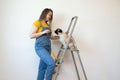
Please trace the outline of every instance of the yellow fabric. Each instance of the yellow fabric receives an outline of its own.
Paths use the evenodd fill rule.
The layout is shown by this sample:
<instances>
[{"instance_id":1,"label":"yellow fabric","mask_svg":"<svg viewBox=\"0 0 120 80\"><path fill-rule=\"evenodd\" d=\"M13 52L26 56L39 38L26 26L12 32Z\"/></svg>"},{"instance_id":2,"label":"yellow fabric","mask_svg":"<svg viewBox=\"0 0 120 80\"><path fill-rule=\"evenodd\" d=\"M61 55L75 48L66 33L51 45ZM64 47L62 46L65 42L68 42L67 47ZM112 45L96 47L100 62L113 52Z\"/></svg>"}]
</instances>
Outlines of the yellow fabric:
<instances>
[{"instance_id":1,"label":"yellow fabric","mask_svg":"<svg viewBox=\"0 0 120 80\"><path fill-rule=\"evenodd\" d=\"M57 54L53 52L52 51L51 55L56 62L57 59Z\"/></svg>"},{"instance_id":2,"label":"yellow fabric","mask_svg":"<svg viewBox=\"0 0 120 80\"><path fill-rule=\"evenodd\" d=\"M34 22L33 25L34 26L38 28L38 31L36 32L41 32L42 30L42 28L49 28L49 26L46 22L45 24L41 19L40 21L38 20Z\"/></svg>"}]
</instances>

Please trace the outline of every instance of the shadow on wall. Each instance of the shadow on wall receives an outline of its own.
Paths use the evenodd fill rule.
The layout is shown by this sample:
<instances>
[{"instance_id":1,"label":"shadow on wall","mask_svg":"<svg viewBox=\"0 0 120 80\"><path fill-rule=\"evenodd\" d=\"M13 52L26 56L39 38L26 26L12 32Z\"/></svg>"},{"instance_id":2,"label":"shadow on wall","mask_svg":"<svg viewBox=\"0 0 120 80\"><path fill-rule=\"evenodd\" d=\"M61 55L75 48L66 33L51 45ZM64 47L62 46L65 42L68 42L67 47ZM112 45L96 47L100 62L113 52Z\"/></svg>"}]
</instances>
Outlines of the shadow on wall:
<instances>
[{"instance_id":1,"label":"shadow on wall","mask_svg":"<svg viewBox=\"0 0 120 80\"><path fill-rule=\"evenodd\" d=\"M85 41L84 38L80 37L81 38L77 37L74 37L75 41L78 41L76 43L79 50L81 50L79 51L84 53L87 54L93 54L95 51L95 47L93 43L92 45Z\"/></svg>"},{"instance_id":2,"label":"shadow on wall","mask_svg":"<svg viewBox=\"0 0 120 80\"><path fill-rule=\"evenodd\" d=\"M4 27L1 27L0 32L0 37L1 35L0 42L0 76L1 74L0 79L1 80L5 79L4 78L4 72L5 68L4 68L6 63L5 62L7 61L5 61L7 49L7 46L5 36L5 31ZM3 26L2 23L1 26Z\"/></svg>"}]
</instances>

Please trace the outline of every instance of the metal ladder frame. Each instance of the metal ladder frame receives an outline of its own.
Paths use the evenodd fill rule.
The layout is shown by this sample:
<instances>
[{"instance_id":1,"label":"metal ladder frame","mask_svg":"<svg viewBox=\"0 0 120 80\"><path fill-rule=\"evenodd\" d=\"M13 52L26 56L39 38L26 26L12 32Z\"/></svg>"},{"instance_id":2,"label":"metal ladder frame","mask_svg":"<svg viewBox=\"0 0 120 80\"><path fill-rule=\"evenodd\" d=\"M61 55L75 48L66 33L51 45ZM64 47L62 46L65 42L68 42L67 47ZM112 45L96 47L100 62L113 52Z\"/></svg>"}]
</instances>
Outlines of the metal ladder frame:
<instances>
[{"instance_id":1,"label":"metal ladder frame","mask_svg":"<svg viewBox=\"0 0 120 80\"><path fill-rule=\"evenodd\" d=\"M57 64L57 70L56 70L56 73L55 73L56 75L55 75L55 80L57 80L57 77L59 75L59 72L64 58L64 56L66 54L66 52L68 50L68 46L70 41L70 38L72 38L74 45L75 49L71 51L71 55L72 55L73 61L74 62L74 65L76 70L77 76L78 77L78 80L80 80L80 75L79 75L78 68L77 68L77 64L76 63L74 55L75 53L74 52L77 52L77 56L78 56L81 67L82 69L85 80L87 80L87 76L86 76L85 70L84 70L84 67L81 60L81 57L80 57L79 50L77 48L74 38L72 37L72 33L73 33L78 18L77 16L74 16L71 20L70 24L69 25L67 32L69 34L69 38L68 39L69 41L66 43L66 46L63 48L63 45L61 45L60 49L57 56L58 60L56 61L56 64ZM71 30L71 33L70 30ZM72 27L72 28L71 28ZM70 33L70 34L69 33Z\"/></svg>"}]
</instances>

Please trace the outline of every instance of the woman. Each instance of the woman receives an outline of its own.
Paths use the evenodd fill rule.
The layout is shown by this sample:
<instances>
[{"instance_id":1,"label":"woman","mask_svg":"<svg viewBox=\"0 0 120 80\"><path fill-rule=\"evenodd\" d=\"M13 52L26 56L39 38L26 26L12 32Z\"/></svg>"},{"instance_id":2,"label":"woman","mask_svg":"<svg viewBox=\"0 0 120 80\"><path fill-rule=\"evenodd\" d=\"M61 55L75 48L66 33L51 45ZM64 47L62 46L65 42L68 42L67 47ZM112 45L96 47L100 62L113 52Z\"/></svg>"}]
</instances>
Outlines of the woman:
<instances>
[{"instance_id":1,"label":"woman","mask_svg":"<svg viewBox=\"0 0 120 80\"><path fill-rule=\"evenodd\" d=\"M52 80L52 75L54 70L55 64L55 62L51 56L51 43L50 39L57 39L57 37L51 36L51 27L50 27L53 17L53 11L51 9L47 8L45 8L42 12L40 17L39 20L38 20L33 23L33 27L30 37L32 38L36 38L35 46L35 50L37 54L40 58L40 61L38 75L37 80L44 80L45 76L46 78L46 80Z\"/></svg>"}]
</instances>

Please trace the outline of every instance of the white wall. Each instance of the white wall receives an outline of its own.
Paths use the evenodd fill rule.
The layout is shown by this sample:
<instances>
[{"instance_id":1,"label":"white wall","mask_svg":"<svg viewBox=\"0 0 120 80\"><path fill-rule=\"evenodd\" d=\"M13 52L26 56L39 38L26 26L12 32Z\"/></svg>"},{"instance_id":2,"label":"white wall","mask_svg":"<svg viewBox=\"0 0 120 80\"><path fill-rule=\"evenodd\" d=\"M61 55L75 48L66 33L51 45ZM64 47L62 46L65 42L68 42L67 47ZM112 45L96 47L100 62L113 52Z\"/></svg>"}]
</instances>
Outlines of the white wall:
<instances>
[{"instance_id":1,"label":"white wall","mask_svg":"<svg viewBox=\"0 0 120 80\"><path fill-rule=\"evenodd\" d=\"M77 15L79 18L73 35L81 52L81 56L83 63L85 67L86 73L88 77L88 80L120 80L119 73L120 75L120 71L119 69L120 65L119 60L120 62L119 56L120 58L120 35L119 37L120 31L120 1L118 0L61 0L9 0L11 1L5 0L1 0L0 3L0 57L0 80L36 80L37 75L37 71L39 60L39 59L34 50L34 40L29 39L29 33L31 29L32 25L33 22L37 19L38 19L42 10L47 7L52 8L54 12L53 29L60 27L66 30L72 17ZM58 80L77 80L75 71L73 66L72 65L71 58L69 54L65 56L65 59ZM60 47L56 45L57 41L53 41L53 49L56 53Z\"/></svg>"}]
</instances>

